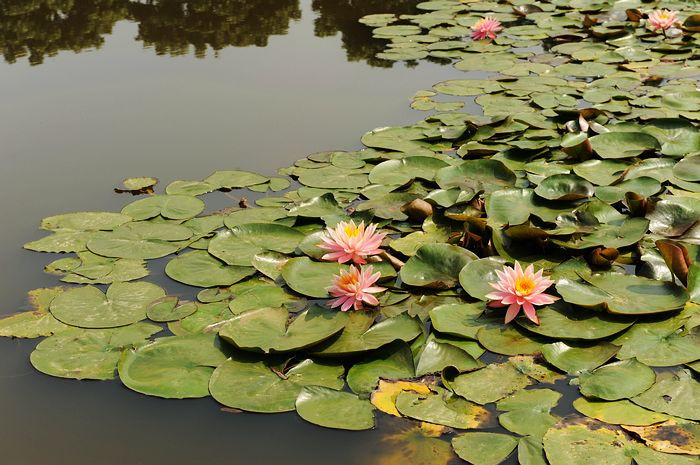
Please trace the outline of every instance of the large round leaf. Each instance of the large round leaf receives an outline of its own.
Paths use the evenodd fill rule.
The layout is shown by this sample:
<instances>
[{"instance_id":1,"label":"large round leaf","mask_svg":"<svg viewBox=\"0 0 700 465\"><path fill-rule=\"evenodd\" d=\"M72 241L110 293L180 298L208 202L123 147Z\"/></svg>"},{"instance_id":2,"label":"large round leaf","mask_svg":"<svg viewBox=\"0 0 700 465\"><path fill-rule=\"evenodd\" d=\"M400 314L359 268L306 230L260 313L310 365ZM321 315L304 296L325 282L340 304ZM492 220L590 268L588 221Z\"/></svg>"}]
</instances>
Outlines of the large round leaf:
<instances>
[{"instance_id":1,"label":"large round leaf","mask_svg":"<svg viewBox=\"0 0 700 465\"><path fill-rule=\"evenodd\" d=\"M590 371L602 365L616 355L620 347L606 342L602 342L594 344L586 343L571 343L557 342L542 346L541 353L550 364L572 375L578 374L583 371Z\"/></svg>"},{"instance_id":2,"label":"large round leaf","mask_svg":"<svg viewBox=\"0 0 700 465\"><path fill-rule=\"evenodd\" d=\"M422 331L422 327L419 321L405 313L374 323L376 314L368 312L352 312L343 331L338 337L331 340L316 350L316 354L331 356L348 355L372 350L398 340L409 342L416 338Z\"/></svg>"},{"instance_id":3,"label":"large round leaf","mask_svg":"<svg viewBox=\"0 0 700 465\"><path fill-rule=\"evenodd\" d=\"M204 182L212 186L216 189L231 189L247 187L264 183L269 181L269 178L253 173L245 171L229 170L231 171L217 171L205 179Z\"/></svg>"},{"instance_id":4,"label":"large round leaf","mask_svg":"<svg viewBox=\"0 0 700 465\"><path fill-rule=\"evenodd\" d=\"M645 391L655 383L655 373L651 368L633 359L628 359L603 366L590 373L582 373L579 378L581 393L588 397L593 397L605 400L618 400L633 397Z\"/></svg>"},{"instance_id":5,"label":"large round leaf","mask_svg":"<svg viewBox=\"0 0 700 465\"><path fill-rule=\"evenodd\" d=\"M236 226L251 223L271 223L287 217L287 212L284 208L266 207L261 207L259 208L247 208L235 211L230 213L224 218L224 222L227 227L231 229Z\"/></svg>"},{"instance_id":6,"label":"large round leaf","mask_svg":"<svg viewBox=\"0 0 700 465\"><path fill-rule=\"evenodd\" d=\"M76 231L110 231L126 223L133 221L131 217L123 214L108 212L78 212L52 216L43 219L40 228L53 231L67 230Z\"/></svg>"},{"instance_id":7,"label":"large round leaf","mask_svg":"<svg viewBox=\"0 0 700 465\"><path fill-rule=\"evenodd\" d=\"M123 326L145 319L148 305L154 300L165 296L165 291L157 285L145 282L135 283L116 283L110 286L106 295L96 287L90 286L74 288L62 293L53 300L50 307L51 313L59 320L69 325L87 328L107 328Z\"/></svg>"},{"instance_id":8,"label":"large round leaf","mask_svg":"<svg viewBox=\"0 0 700 465\"><path fill-rule=\"evenodd\" d=\"M494 324L493 321L478 330L477 335L480 344L488 350L492 352L504 355L513 355L532 354L539 353L546 339L534 334L514 325Z\"/></svg>"},{"instance_id":9,"label":"large round leaf","mask_svg":"<svg viewBox=\"0 0 700 465\"><path fill-rule=\"evenodd\" d=\"M657 413L638 406L628 400L621 400L612 402L579 397L573 401L574 408L582 414L609 424L632 425L647 425L660 422L670 418L666 415Z\"/></svg>"},{"instance_id":10,"label":"large round leaf","mask_svg":"<svg viewBox=\"0 0 700 465\"><path fill-rule=\"evenodd\" d=\"M679 118L661 118L650 121L642 127L642 131L655 137L661 144L661 151L664 155L680 157L692 153L697 152L700 145L700 130L687 120Z\"/></svg>"},{"instance_id":11,"label":"large round leaf","mask_svg":"<svg viewBox=\"0 0 700 465\"><path fill-rule=\"evenodd\" d=\"M455 451L460 458L474 465L498 465L510 455L518 444L518 440L516 437L500 433L480 432L468 432L452 438L452 444Z\"/></svg>"},{"instance_id":12,"label":"large round leaf","mask_svg":"<svg viewBox=\"0 0 700 465\"><path fill-rule=\"evenodd\" d=\"M423 394L407 391L400 392L396 398L396 408L402 415L422 421L454 428L465 429L485 427L491 426L491 413L483 407L453 395L444 389L433 387L435 393Z\"/></svg>"},{"instance_id":13,"label":"large round leaf","mask_svg":"<svg viewBox=\"0 0 700 465\"><path fill-rule=\"evenodd\" d=\"M444 189L448 189L452 187L458 187L464 190L471 190L475 192L482 191L491 192L506 187L510 187L514 185L516 180L515 174L510 170L500 161L488 159L480 159L476 160L468 160L459 165L446 167L437 171L435 179L439 186Z\"/></svg>"},{"instance_id":14,"label":"large round leaf","mask_svg":"<svg viewBox=\"0 0 700 465\"><path fill-rule=\"evenodd\" d=\"M284 352L302 349L316 344L328 338L343 329L349 316L345 313L319 306L314 306L309 309L297 315L293 321L289 322L289 313L286 309L269 307L245 312L236 316L221 328L219 333L222 338L240 348L250 350L260 350L266 353L273 352Z\"/></svg>"},{"instance_id":15,"label":"large round leaf","mask_svg":"<svg viewBox=\"0 0 700 465\"><path fill-rule=\"evenodd\" d=\"M409 347L405 342L398 342L383 347L372 353L362 361L352 366L349 370L347 376L347 383L351 390L357 394L369 394L375 389L380 378L389 379L394 379L413 378L415 373L413 356Z\"/></svg>"},{"instance_id":16,"label":"large round leaf","mask_svg":"<svg viewBox=\"0 0 700 465\"><path fill-rule=\"evenodd\" d=\"M552 305L537 309L537 314L540 321L539 326L522 316L516 319L516 323L530 331L548 337L567 340L590 340L601 339L623 331L634 323L634 319L617 316L599 312L594 312L586 309L574 307L560 301Z\"/></svg>"},{"instance_id":17,"label":"large round leaf","mask_svg":"<svg viewBox=\"0 0 700 465\"><path fill-rule=\"evenodd\" d=\"M504 260L497 257L489 257L468 262L462 269L459 274L459 280L460 284L467 294L477 299L487 301L486 294L494 292L494 288L490 285L499 280L496 271L502 271L505 264Z\"/></svg>"},{"instance_id":18,"label":"large round leaf","mask_svg":"<svg viewBox=\"0 0 700 465\"><path fill-rule=\"evenodd\" d=\"M369 181L374 184L395 185L402 185L411 181L416 178L433 181L436 171L449 165L440 159L428 157L407 157L402 159L385 161L374 167L369 175Z\"/></svg>"},{"instance_id":19,"label":"large round leaf","mask_svg":"<svg viewBox=\"0 0 700 465\"><path fill-rule=\"evenodd\" d=\"M147 338L162 330L159 326L152 324L139 322L132 325L117 328L101 329L87 329L73 328L65 329L54 335L40 342L30 356L31 363L38 370L48 375L65 378L84 379L113 379L119 358L123 349L144 344Z\"/></svg>"},{"instance_id":20,"label":"large round leaf","mask_svg":"<svg viewBox=\"0 0 700 465\"><path fill-rule=\"evenodd\" d=\"M485 309L484 303L477 303L475 304L446 304L437 306L431 309L429 314L433 328L443 333L469 339L476 340L478 330L486 324L486 321L480 318Z\"/></svg>"},{"instance_id":21,"label":"large round leaf","mask_svg":"<svg viewBox=\"0 0 700 465\"><path fill-rule=\"evenodd\" d=\"M700 156L687 157L678 162L673 169L673 174L678 178L685 181L692 182L700 181Z\"/></svg>"},{"instance_id":22,"label":"large round leaf","mask_svg":"<svg viewBox=\"0 0 700 465\"><path fill-rule=\"evenodd\" d=\"M307 358L283 372L263 361L236 356L218 366L212 375L209 384L210 394L219 402L228 407L254 412L271 413L291 411L295 409L295 402L303 387L311 385L328 387L334 389L341 389L344 383L342 377L344 370L341 365L331 365L319 363Z\"/></svg>"},{"instance_id":23,"label":"large round leaf","mask_svg":"<svg viewBox=\"0 0 700 465\"><path fill-rule=\"evenodd\" d=\"M136 222L127 224L116 229L112 232L103 232L95 234L87 243L87 248L93 253L107 257L138 259L153 259L166 256L179 250L180 245L169 241L181 241L189 239L193 234L189 228L172 224L145 222Z\"/></svg>"},{"instance_id":24,"label":"large round leaf","mask_svg":"<svg viewBox=\"0 0 700 465\"><path fill-rule=\"evenodd\" d=\"M533 383L533 381L514 367L510 362L496 364L490 364L483 368L473 372L460 375L455 378L450 384L455 393L471 401L481 404L486 404L491 402L495 402L511 394L524 388Z\"/></svg>"},{"instance_id":25,"label":"large round leaf","mask_svg":"<svg viewBox=\"0 0 700 465\"><path fill-rule=\"evenodd\" d=\"M254 273L255 271L254 267L241 266L228 266L215 258L205 251L192 251L179 256L172 260L166 265L165 272L171 278L182 283L194 286L203 287L228 286L233 284Z\"/></svg>"},{"instance_id":26,"label":"large round leaf","mask_svg":"<svg viewBox=\"0 0 700 465\"><path fill-rule=\"evenodd\" d=\"M310 187L336 189L350 189L363 187L369 183L367 174L359 170L349 169L345 169L334 166L321 167L323 168L312 169L300 168L295 171L301 184Z\"/></svg>"},{"instance_id":27,"label":"large round leaf","mask_svg":"<svg viewBox=\"0 0 700 465\"><path fill-rule=\"evenodd\" d=\"M656 138L646 133L624 132L608 132L594 136L589 139L591 145L596 152L601 158L608 159L628 158L637 156L648 150L659 150L661 146Z\"/></svg>"},{"instance_id":28,"label":"large round leaf","mask_svg":"<svg viewBox=\"0 0 700 465\"><path fill-rule=\"evenodd\" d=\"M321 386L305 386L301 391L296 400L296 411L305 420L323 427L350 430L362 430L374 428L374 417L373 408L369 401L359 399L356 395Z\"/></svg>"},{"instance_id":29,"label":"large round leaf","mask_svg":"<svg viewBox=\"0 0 700 465\"><path fill-rule=\"evenodd\" d=\"M333 262L315 262L306 257L299 257L288 260L282 268L281 275L287 285L295 291L310 297L323 298L329 297L327 290L332 284L334 275L338 275L343 265Z\"/></svg>"},{"instance_id":30,"label":"large round leaf","mask_svg":"<svg viewBox=\"0 0 700 465\"><path fill-rule=\"evenodd\" d=\"M696 421L700 420L700 405L697 401L700 396L700 382L694 379L689 370L678 370L674 371L657 373L656 382L650 389L630 400L635 403L647 409Z\"/></svg>"},{"instance_id":31,"label":"large round leaf","mask_svg":"<svg viewBox=\"0 0 700 465\"><path fill-rule=\"evenodd\" d=\"M219 346L219 341L215 334L197 334L195 335L165 337L133 350L125 351L118 362L119 376L123 384L130 389L148 395L167 398L194 398L209 396L209 380L215 367L223 363L227 357Z\"/></svg>"},{"instance_id":32,"label":"large round leaf","mask_svg":"<svg viewBox=\"0 0 700 465\"><path fill-rule=\"evenodd\" d=\"M445 368L452 367L456 368L460 372L471 371L483 367L484 365L467 352L456 346L451 344L438 341L434 334L431 334L425 343L417 354L416 369L416 376L423 376L429 374L441 373Z\"/></svg>"},{"instance_id":33,"label":"large round leaf","mask_svg":"<svg viewBox=\"0 0 700 465\"><path fill-rule=\"evenodd\" d=\"M460 247L448 244L440 243L436 244L428 244L421 247L414 256L409 259L401 270L400 275L403 282L409 285L423 287L442 289L446 289L454 286L458 280L460 271L469 262L478 258L474 253Z\"/></svg>"},{"instance_id":34,"label":"large round leaf","mask_svg":"<svg viewBox=\"0 0 700 465\"><path fill-rule=\"evenodd\" d=\"M651 366L672 366L692 362L700 359L700 327L694 327L686 331L682 330L683 322L674 318L662 321L637 323L628 331L617 338L612 342L622 345L617 357L622 359L626 359L634 357L641 362Z\"/></svg>"},{"instance_id":35,"label":"large round leaf","mask_svg":"<svg viewBox=\"0 0 700 465\"><path fill-rule=\"evenodd\" d=\"M131 217L135 220L146 220L160 215L166 218L176 220L190 219L196 216L204 210L205 206L204 202L197 198L183 195L155 195L143 199L137 200L123 208L121 213Z\"/></svg>"},{"instance_id":36,"label":"large round leaf","mask_svg":"<svg viewBox=\"0 0 700 465\"><path fill-rule=\"evenodd\" d=\"M577 281L566 279L559 280L556 286L558 292L567 302L588 307L604 306L610 313L625 315L641 315L668 312L681 308L688 301L688 292L681 287L669 282L655 280L637 276L617 273L608 272L580 276L585 281Z\"/></svg>"},{"instance_id":37,"label":"large round leaf","mask_svg":"<svg viewBox=\"0 0 700 465\"><path fill-rule=\"evenodd\" d=\"M541 197L550 200L575 200L592 197L594 191L594 186L584 179L575 175L567 174L555 174L544 179L535 189L535 193Z\"/></svg>"}]
</instances>

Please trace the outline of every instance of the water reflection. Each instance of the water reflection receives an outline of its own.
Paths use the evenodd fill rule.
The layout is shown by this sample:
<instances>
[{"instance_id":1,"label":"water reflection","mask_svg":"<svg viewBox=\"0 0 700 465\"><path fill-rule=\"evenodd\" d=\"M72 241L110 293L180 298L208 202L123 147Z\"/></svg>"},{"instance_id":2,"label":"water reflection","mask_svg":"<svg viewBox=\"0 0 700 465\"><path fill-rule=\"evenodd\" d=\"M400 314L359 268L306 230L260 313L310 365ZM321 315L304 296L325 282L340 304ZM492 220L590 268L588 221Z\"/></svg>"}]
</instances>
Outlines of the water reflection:
<instances>
[{"instance_id":1,"label":"water reflection","mask_svg":"<svg viewBox=\"0 0 700 465\"><path fill-rule=\"evenodd\" d=\"M269 36L286 34L291 23L301 18L300 0L139 0L0 0L0 50L6 62L13 63L26 57L30 64L36 65L64 50L77 53L101 47L117 22L126 20L138 23L138 33L135 39L159 54L182 55L191 53L200 58L205 57L209 48L215 52L227 47L267 46ZM334 36L339 33L349 61L365 61L372 66L390 67L393 62L377 59L374 55L384 48L384 42L372 38L370 28L358 23L357 19L367 14L382 12L407 13L414 11L415 0L314 0L312 6L317 15L314 34L318 37Z\"/></svg>"}]
</instances>

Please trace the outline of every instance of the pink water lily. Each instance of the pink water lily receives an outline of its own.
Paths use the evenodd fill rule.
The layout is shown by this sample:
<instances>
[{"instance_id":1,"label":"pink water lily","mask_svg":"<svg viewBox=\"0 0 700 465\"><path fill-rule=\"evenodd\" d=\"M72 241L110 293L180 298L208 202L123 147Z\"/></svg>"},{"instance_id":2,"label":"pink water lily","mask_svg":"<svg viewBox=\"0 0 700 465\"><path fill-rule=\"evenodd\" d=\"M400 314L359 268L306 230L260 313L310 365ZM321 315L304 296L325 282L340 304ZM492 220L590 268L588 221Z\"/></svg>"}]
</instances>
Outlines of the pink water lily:
<instances>
[{"instance_id":1,"label":"pink water lily","mask_svg":"<svg viewBox=\"0 0 700 465\"><path fill-rule=\"evenodd\" d=\"M472 39L476 40L480 40L488 38L495 39L498 32L502 31L502 26L499 20L490 17L484 17L476 22L471 28L472 30L471 35Z\"/></svg>"},{"instance_id":2,"label":"pink water lily","mask_svg":"<svg viewBox=\"0 0 700 465\"><path fill-rule=\"evenodd\" d=\"M648 22L653 28L656 31L660 30L665 31L672 27L672 26L678 22L677 12L675 11L663 9L664 10L655 10L651 12L648 16Z\"/></svg>"},{"instance_id":3,"label":"pink water lily","mask_svg":"<svg viewBox=\"0 0 700 465\"><path fill-rule=\"evenodd\" d=\"M496 291L485 296L492 301L488 304L494 307L508 307L505 318L505 323L512 321L519 314L522 307L527 318L538 325L539 321L534 306L547 305L557 301L558 297L543 293L553 284L552 280L542 275L542 269L535 273L532 263L523 271L519 263L515 262L515 267L504 266L503 271L496 271L499 280L494 283L489 283Z\"/></svg>"},{"instance_id":4,"label":"pink water lily","mask_svg":"<svg viewBox=\"0 0 700 465\"><path fill-rule=\"evenodd\" d=\"M383 252L379 247L386 234L376 233L377 224L369 224L366 228L363 221L358 226L352 220L348 222L341 222L334 228L328 228L327 234L322 237L324 243L319 245L319 247L330 252L322 256L322 260L336 261L340 263L344 263L351 261L356 264L365 264L367 256L375 255Z\"/></svg>"},{"instance_id":5,"label":"pink water lily","mask_svg":"<svg viewBox=\"0 0 700 465\"><path fill-rule=\"evenodd\" d=\"M377 298L372 294L384 291L385 288L372 286L381 276L380 272L374 273L373 267L370 265L361 268L351 265L349 271L341 270L339 275L334 275L333 285L327 289L330 295L336 298L330 302L330 308L341 307L341 311L348 311L351 307L356 310L360 310L364 308L363 303L374 306L379 304Z\"/></svg>"}]
</instances>

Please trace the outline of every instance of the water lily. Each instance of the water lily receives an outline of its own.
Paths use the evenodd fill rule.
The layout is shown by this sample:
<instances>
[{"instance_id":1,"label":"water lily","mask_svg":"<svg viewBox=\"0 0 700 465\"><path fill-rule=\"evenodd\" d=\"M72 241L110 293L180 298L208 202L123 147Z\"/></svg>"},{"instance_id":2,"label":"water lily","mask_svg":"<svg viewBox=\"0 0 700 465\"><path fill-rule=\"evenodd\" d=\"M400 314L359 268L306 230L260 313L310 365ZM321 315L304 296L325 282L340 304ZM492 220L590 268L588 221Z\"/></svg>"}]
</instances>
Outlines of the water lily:
<instances>
[{"instance_id":1,"label":"water lily","mask_svg":"<svg viewBox=\"0 0 700 465\"><path fill-rule=\"evenodd\" d=\"M502 30L502 26L499 20L489 17L484 17L476 22L472 27L471 37L475 40L481 40L486 38L495 39L498 32Z\"/></svg>"},{"instance_id":2,"label":"water lily","mask_svg":"<svg viewBox=\"0 0 700 465\"><path fill-rule=\"evenodd\" d=\"M334 276L333 285L327 289L330 295L336 298L330 302L330 307L333 308L340 306L342 311L347 311L352 307L356 310L362 310L364 303L374 306L379 304L377 298L372 294L384 291L385 288L372 286L381 276L380 272L375 273L371 265L362 268L351 265L349 271L341 270L339 275Z\"/></svg>"},{"instance_id":3,"label":"water lily","mask_svg":"<svg viewBox=\"0 0 700 465\"><path fill-rule=\"evenodd\" d=\"M543 292L553 284L552 280L542 275L542 269L535 273L532 263L524 271L517 261L514 267L505 266L502 271L496 271L499 279L494 283L488 283L497 290L485 296L492 301L488 304L495 307L508 307L505 318L505 324L511 321L519 314L522 307L527 318L536 324L540 324L534 306L549 305L559 298Z\"/></svg>"},{"instance_id":4,"label":"water lily","mask_svg":"<svg viewBox=\"0 0 700 465\"><path fill-rule=\"evenodd\" d=\"M651 12L648 16L648 22L653 28L656 31L660 30L665 31L672 27L672 26L678 22L677 12L675 11L663 9L664 10L655 10Z\"/></svg>"},{"instance_id":5,"label":"water lily","mask_svg":"<svg viewBox=\"0 0 700 465\"><path fill-rule=\"evenodd\" d=\"M327 234L321 238L325 243L318 245L321 249L332 251L322 256L322 260L336 261L343 263L350 261L356 264L366 264L365 257L378 254L382 252L379 247L386 234L376 233L377 224L369 224L366 228L363 221L358 226L352 220L348 222L341 222L334 228L328 228Z\"/></svg>"}]
</instances>

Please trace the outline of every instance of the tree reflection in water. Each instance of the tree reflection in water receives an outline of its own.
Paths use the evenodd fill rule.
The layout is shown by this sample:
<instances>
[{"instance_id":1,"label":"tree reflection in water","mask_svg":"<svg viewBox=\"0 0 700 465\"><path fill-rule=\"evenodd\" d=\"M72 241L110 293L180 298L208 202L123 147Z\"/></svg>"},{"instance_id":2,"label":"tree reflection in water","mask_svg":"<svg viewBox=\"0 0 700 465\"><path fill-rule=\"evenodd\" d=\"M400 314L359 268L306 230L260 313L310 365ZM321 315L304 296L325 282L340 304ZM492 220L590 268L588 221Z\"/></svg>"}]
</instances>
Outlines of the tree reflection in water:
<instances>
[{"instance_id":1,"label":"tree reflection in water","mask_svg":"<svg viewBox=\"0 0 700 465\"><path fill-rule=\"evenodd\" d=\"M192 52L198 57L205 57L208 49L217 51L227 47L266 46L271 35L286 35L291 21L301 19L300 0L111 0L0 0L0 51L7 63L14 63L25 56L32 65L42 64L45 58L55 56L59 51L68 50L78 53L84 50L100 48L116 23L123 20L135 21L138 25L137 40L154 49L157 54L182 55ZM363 15L383 12L408 13L413 11L418 0L313 0L312 8L318 16L315 20L315 34L319 37L333 36L339 33L349 61L365 61L372 66L391 66L392 62L378 59L374 55L384 49L384 41L372 39L371 29L357 22Z\"/></svg>"}]
</instances>

